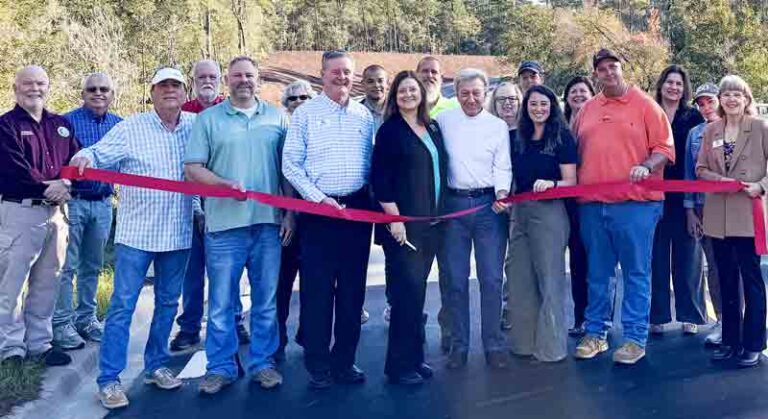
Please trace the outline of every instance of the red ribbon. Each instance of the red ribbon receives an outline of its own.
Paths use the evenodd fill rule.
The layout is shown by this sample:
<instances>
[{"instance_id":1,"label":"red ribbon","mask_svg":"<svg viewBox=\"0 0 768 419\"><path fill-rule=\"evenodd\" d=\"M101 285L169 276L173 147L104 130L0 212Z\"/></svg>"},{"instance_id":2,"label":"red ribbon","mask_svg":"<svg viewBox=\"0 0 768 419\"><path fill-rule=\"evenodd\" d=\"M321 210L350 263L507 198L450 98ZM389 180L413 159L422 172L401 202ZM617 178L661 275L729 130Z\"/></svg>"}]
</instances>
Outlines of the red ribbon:
<instances>
[{"instance_id":1,"label":"red ribbon","mask_svg":"<svg viewBox=\"0 0 768 419\"><path fill-rule=\"evenodd\" d=\"M381 223L436 220L456 218L479 211L484 205L437 217L396 216L374 211L355 209L338 209L325 204L311 202L301 199L274 195L253 191L241 191L225 187L120 173L106 170L87 168L81 176L75 166L65 166L60 173L62 178L73 180L87 180L194 195L221 198L248 199L282 209L324 216L351 221ZM744 189L743 185L736 181L723 182L719 181L646 180L638 183L616 182L553 188L541 193L527 192L513 195L500 201L505 203L566 198L586 198L597 195L626 193L638 189L658 192L727 193L739 192ZM766 229L762 199L758 197L752 200L756 253L761 255L768 254L766 243Z\"/></svg>"}]
</instances>

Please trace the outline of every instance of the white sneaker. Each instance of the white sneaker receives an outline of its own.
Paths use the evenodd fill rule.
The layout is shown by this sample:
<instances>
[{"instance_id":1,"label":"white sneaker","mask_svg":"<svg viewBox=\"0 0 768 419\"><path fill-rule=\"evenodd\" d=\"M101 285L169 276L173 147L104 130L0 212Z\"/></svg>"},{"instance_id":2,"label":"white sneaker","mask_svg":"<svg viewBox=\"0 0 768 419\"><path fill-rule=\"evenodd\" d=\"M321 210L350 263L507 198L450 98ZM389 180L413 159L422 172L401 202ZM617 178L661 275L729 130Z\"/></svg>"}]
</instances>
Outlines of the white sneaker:
<instances>
[{"instance_id":1,"label":"white sneaker","mask_svg":"<svg viewBox=\"0 0 768 419\"><path fill-rule=\"evenodd\" d=\"M689 335L694 335L698 333L698 326L697 324L689 323L683 323L682 326L683 333Z\"/></svg>"},{"instance_id":2,"label":"white sneaker","mask_svg":"<svg viewBox=\"0 0 768 419\"><path fill-rule=\"evenodd\" d=\"M712 346L717 346L721 345L722 341L722 325L720 321L717 321L705 339L705 344Z\"/></svg>"},{"instance_id":3,"label":"white sneaker","mask_svg":"<svg viewBox=\"0 0 768 419\"><path fill-rule=\"evenodd\" d=\"M367 310L363 309L361 313L361 324L363 324L367 323L370 317L369 312L368 314Z\"/></svg>"},{"instance_id":4,"label":"white sneaker","mask_svg":"<svg viewBox=\"0 0 768 419\"><path fill-rule=\"evenodd\" d=\"M165 390L172 390L178 388L183 384L181 380L176 377L170 369L162 367L153 371L148 375L144 377L144 384L154 384L159 388Z\"/></svg>"},{"instance_id":5,"label":"white sneaker","mask_svg":"<svg viewBox=\"0 0 768 419\"><path fill-rule=\"evenodd\" d=\"M391 318L391 306L388 304L387 304L383 312L383 318L385 322L389 323Z\"/></svg>"},{"instance_id":6,"label":"white sneaker","mask_svg":"<svg viewBox=\"0 0 768 419\"><path fill-rule=\"evenodd\" d=\"M120 383L114 382L106 385L99 390L98 395L100 401L105 408L110 410L128 406L129 402L124 390Z\"/></svg>"}]
</instances>

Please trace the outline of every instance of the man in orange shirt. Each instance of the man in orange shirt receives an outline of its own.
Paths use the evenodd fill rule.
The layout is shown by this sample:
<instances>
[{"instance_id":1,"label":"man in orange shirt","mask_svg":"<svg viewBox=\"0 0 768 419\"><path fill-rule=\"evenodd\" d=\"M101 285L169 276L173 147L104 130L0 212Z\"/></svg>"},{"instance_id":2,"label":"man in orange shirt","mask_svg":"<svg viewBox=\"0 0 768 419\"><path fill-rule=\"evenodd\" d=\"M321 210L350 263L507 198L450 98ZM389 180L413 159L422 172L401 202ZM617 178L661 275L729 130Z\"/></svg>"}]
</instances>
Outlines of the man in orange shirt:
<instances>
[{"instance_id":1,"label":"man in orange shirt","mask_svg":"<svg viewBox=\"0 0 768 419\"><path fill-rule=\"evenodd\" d=\"M588 255L588 305L586 311L586 335L577 345L575 358L588 359L608 350L607 333L611 316L612 289L610 279L618 262L621 266L624 280L624 296L622 308L622 320L625 342L613 355L614 363L633 364L645 356L650 308L651 276L651 257L654 231L662 212L663 193L648 191L638 186L625 193L606 192L583 200L580 211L582 236ZM621 60L610 50L602 49L593 56L594 73L603 86L603 92L587 103L579 113L575 128L579 143L580 166L578 172L579 184L628 181L635 183L649 178L662 179L664 166L675 159L671 126L663 109L638 87L630 86L623 78Z\"/></svg>"}]
</instances>

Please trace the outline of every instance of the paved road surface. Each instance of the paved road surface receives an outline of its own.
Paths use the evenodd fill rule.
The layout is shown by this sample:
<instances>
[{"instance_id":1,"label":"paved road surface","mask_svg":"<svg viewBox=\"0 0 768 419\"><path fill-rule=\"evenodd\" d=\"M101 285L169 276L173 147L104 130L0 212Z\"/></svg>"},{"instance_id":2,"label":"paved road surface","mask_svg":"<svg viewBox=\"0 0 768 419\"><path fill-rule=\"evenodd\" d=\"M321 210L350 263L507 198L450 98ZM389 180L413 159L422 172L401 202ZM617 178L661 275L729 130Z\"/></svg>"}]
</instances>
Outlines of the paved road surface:
<instances>
[{"instance_id":1,"label":"paved road surface","mask_svg":"<svg viewBox=\"0 0 768 419\"><path fill-rule=\"evenodd\" d=\"M702 345L703 335L685 338L678 329L650 341L647 358L634 367L615 367L606 354L593 361L576 361L569 359L559 364L542 364L528 359L515 359L512 369L502 372L492 371L485 366L479 336L476 316L469 364L464 371L446 371L438 346L439 333L435 318L439 303L437 283L430 283L428 298L428 361L437 369L434 380L416 390L387 385L382 372L388 329L380 315L384 304L383 287L370 287L366 305L372 313L371 321L364 326L358 353L358 365L369 374L366 385L352 387L338 386L326 391L311 391L306 386L308 376L302 367L300 347L290 344L287 361L281 367L286 383L278 390L264 391L244 378L215 397L201 397L197 391L197 380L191 380L175 393L164 392L137 382L129 391L131 405L128 409L110 414L109 418L211 418L216 419L261 418L279 419L298 418L326 419L337 418L416 418L420 419L475 418L590 418L768 418L768 371L766 366L745 370L712 365L708 360L709 353ZM174 358L175 369L181 370L188 359L188 355ZM473 313L477 313L477 287L473 286ZM295 331L296 309L289 322Z\"/></svg>"}]
</instances>

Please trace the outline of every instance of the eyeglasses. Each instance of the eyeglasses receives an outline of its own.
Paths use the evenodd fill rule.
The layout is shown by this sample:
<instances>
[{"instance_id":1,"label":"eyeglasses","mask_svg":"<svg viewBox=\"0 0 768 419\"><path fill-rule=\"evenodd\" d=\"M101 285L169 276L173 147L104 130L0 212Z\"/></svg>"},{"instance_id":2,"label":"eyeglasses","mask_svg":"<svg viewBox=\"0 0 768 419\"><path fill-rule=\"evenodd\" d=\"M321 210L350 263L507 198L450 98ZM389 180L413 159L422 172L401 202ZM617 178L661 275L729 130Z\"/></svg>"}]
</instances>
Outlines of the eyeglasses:
<instances>
[{"instance_id":1,"label":"eyeglasses","mask_svg":"<svg viewBox=\"0 0 768 419\"><path fill-rule=\"evenodd\" d=\"M309 96L307 95L300 95L296 96L288 96L287 99L288 101L293 102L297 100L305 101L309 99Z\"/></svg>"},{"instance_id":2,"label":"eyeglasses","mask_svg":"<svg viewBox=\"0 0 768 419\"><path fill-rule=\"evenodd\" d=\"M101 86L91 86L84 89L89 93L94 93L98 91L98 92L103 93L107 93L111 91L111 87Z\"/></svg>"},{"instance_id":3,"label":"eyeglasses","mask_svg":"<svg viewBox=\"0 0 768 419\"><path fill-rule=\"evenodd\" d=\"M507 101L510 101L514 103L517 102L521 101L520 100L517 96L500 96L495 99L495 101L498 103L503 103Z\"/></svg>"}]
</instances>

